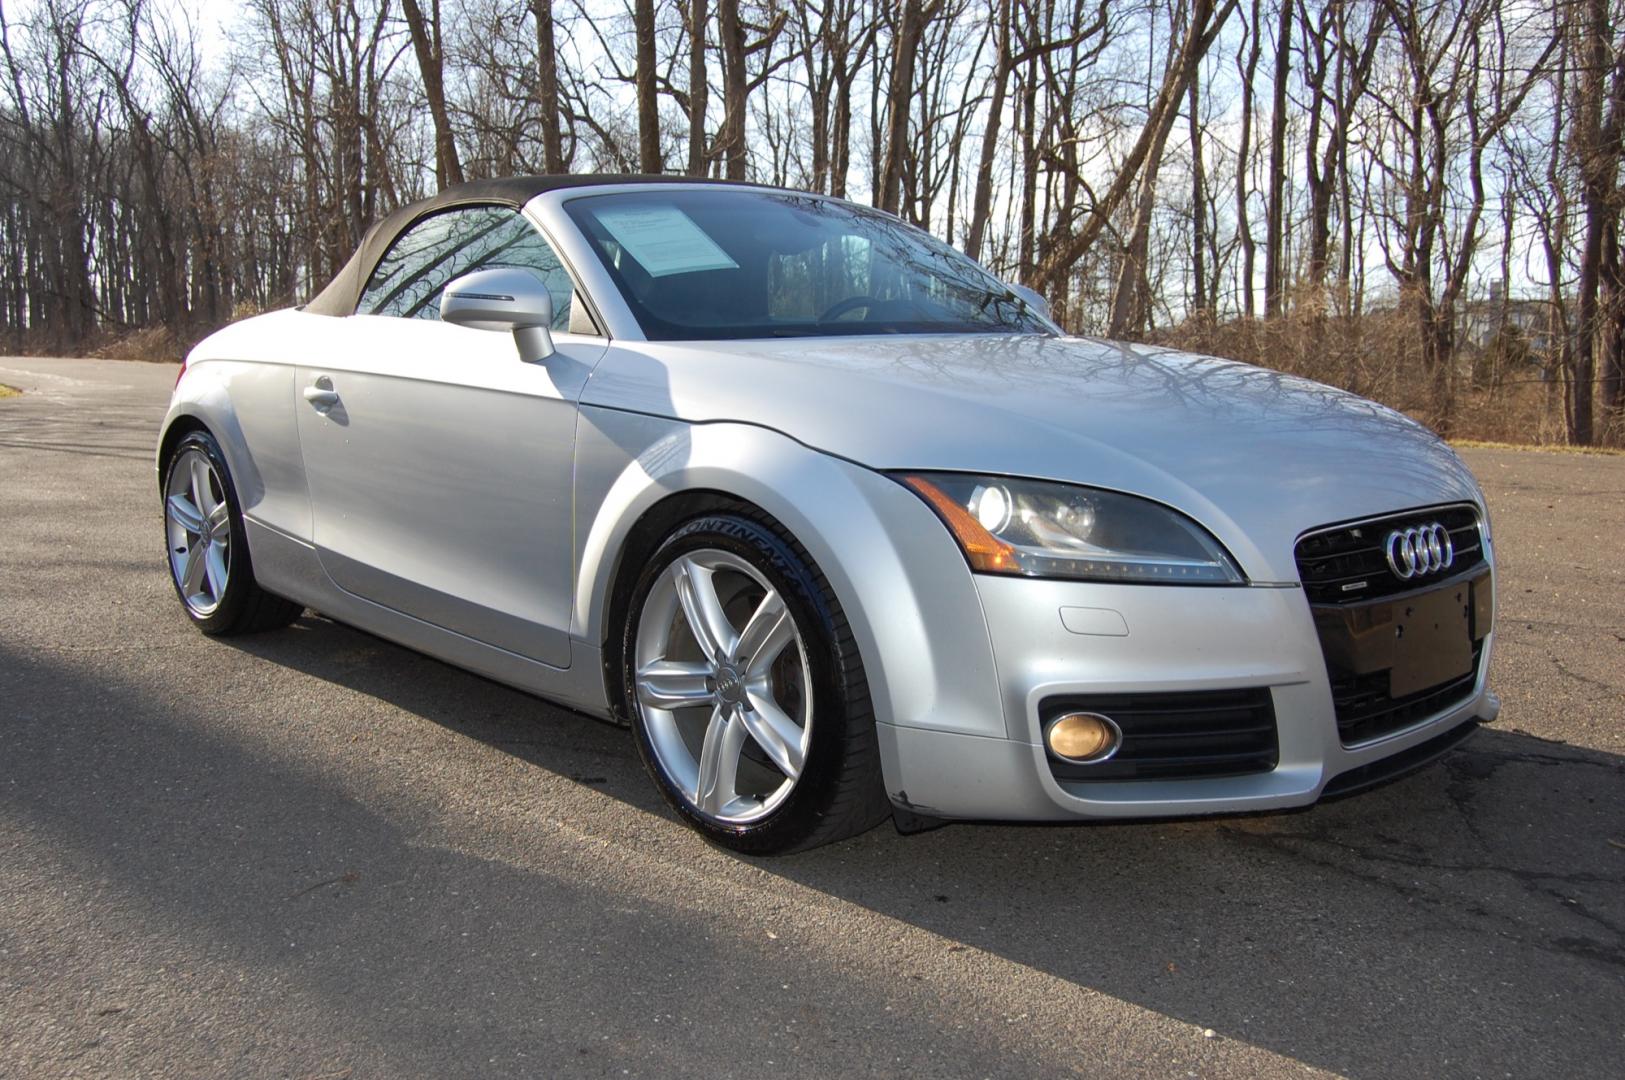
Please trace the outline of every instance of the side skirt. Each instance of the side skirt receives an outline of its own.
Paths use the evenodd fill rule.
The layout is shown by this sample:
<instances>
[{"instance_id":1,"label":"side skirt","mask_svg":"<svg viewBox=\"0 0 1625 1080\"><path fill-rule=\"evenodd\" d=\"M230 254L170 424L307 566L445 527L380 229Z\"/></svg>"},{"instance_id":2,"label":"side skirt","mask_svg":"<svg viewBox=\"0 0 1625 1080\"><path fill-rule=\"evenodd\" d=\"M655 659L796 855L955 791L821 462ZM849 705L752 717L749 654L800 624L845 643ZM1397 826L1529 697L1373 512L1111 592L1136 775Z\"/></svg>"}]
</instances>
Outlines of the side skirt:
<instances>
[{"instance_id":1,"label":"side skirt","mask_svg":"<svg viewBox=\"0 0 1625 1080\"><path fill-rule=\"evenodd\" d=\"M426 655L595 717L611 719L611 711L605 691L600 648L572 638L569 668L554 667L456 633L348 593L330 584L312 545L248 518L245 523L256 578L264 589L318 611L331 618Z\"/></svg>"}]
</instances>

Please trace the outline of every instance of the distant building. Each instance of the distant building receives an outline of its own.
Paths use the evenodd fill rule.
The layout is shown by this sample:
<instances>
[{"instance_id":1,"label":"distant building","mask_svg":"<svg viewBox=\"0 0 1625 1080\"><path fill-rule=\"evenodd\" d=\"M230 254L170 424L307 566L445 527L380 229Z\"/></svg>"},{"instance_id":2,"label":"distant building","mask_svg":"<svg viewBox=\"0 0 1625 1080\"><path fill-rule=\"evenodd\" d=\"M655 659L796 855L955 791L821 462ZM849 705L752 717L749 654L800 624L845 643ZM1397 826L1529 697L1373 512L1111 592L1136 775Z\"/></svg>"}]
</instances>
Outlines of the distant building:
<instances>
[{"instance_id":1,"label":"distant building","mask_svg":"<svg viewBox=\"0 0 1625 1080\"><path fill-rule=\"evenodd\" d=\"M1457 307L1457 340L1461 346L1483 350L1489 346L1505 327L1514 328L1528 345L1534 361L1544 364L1552 351L1552 305L1549 299L1527 299L1503 298L1504 290L1501 281L1490 282L1488 299L1466 301Z\"/></svg>"}]
</instances>

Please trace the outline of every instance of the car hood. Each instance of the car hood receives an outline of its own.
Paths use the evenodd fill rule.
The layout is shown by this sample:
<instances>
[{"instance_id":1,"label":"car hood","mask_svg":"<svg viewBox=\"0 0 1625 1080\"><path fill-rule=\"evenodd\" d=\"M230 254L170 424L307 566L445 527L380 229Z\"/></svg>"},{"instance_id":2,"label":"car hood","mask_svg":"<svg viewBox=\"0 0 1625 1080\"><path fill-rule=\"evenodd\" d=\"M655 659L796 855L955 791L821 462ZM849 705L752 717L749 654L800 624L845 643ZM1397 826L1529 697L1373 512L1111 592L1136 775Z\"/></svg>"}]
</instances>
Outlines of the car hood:
<instances>
[{"instance_id":1,"label":"car hood","mask_svg":"<svg viewBox=\"0 0 1625 1080\"><path fill-rule=\"evenodd\" d=\"M1292 544L1307 528L1420 506L1480 499L1476 483L1451 449L1427 429L1391 409L1312 381L1231 361L1095 339L960 335L797 339L770 342L642 343L611 347L590 380L582 402L699 422L738 421L771 427L813 447L877 469L964 470L1067 481L1139 494L1171 505L1202 523L1230 548L1254 581L1296 581Z\"/></svg>"}]
</instances>

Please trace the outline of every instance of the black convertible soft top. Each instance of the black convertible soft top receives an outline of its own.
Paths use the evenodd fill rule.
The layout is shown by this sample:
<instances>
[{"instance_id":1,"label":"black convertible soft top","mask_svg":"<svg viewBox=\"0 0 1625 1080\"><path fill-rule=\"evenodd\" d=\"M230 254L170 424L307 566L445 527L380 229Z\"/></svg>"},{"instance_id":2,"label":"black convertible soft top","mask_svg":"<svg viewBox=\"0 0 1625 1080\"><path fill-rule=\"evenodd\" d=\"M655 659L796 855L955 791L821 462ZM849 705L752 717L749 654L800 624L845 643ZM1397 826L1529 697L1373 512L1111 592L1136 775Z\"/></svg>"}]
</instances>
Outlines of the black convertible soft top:
<instances>
[{"instance_id":1,"label":"black convertible soft top","mask_svg":"<svg viewBox=\"0 0 1625 1080\"><path fill-rule=\"evenodd\" d=\"M303 309L309 313L337 316L352 314L373 268L399 235L425 213L455 206L472 204L522 206L539 194L554 190L581 187L638 183L676 183L758 187L769 185L696 178L676 175L617 174L578 174L570 175L531 175L473 181L451 187L434 196L400 207L369 228L357 250L337 274Z\"/></svg>"}]
</instances>

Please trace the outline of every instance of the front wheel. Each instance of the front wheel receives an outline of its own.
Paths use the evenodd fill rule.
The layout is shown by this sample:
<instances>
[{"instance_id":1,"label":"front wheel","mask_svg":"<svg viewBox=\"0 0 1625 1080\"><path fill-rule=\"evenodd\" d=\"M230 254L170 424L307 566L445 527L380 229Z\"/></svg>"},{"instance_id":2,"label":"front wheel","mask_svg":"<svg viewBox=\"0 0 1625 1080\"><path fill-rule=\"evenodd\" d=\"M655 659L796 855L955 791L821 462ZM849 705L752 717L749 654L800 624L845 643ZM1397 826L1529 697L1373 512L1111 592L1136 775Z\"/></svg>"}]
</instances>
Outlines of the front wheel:
<instances>
[{"instance_id":1,"label":"front wheel","mask_svg":"<svg viewBox=\"0 0 1625 1080\"><path fill-rule=\"evenodd\" d=\"M642 759L658 787L683 819L710 839L738 851L765 855L810 847L865 831L888 815L866 679L848 625L824 578L797 543L769 520L729 512L695 519L673 531L651 559L634 588L623 636L623 690Z\"/></svg>"},{"instance_id":2,"label":"front wheel","mask_svg":"<svg viewBox=\"0 0 1625 1080\"><path fill-rule=\"evenodd\" d=\"M298 617L303 607L264 591L254 579L241 513L227 464L217 441L207 431L197 430L180 438L166 465L163 486L167 561L175 589L191 622L208 635L228 635L281 627Z\"/></svg>"}]
</instances>

